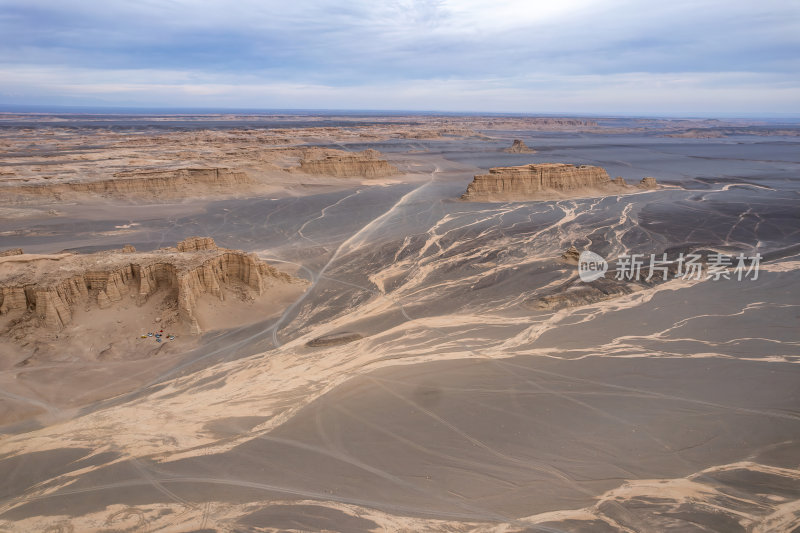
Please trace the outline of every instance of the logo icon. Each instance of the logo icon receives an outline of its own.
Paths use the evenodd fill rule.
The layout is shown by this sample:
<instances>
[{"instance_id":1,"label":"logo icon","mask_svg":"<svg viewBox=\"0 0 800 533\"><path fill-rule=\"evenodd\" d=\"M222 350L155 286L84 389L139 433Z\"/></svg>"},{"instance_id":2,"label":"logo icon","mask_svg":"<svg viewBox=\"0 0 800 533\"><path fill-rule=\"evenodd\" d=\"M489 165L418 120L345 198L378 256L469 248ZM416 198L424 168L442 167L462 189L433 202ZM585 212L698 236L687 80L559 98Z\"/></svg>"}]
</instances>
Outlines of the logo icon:
<instances>
[{"instance_id":1,"label":"logo icon","mask_svg":"<svg viewBox=\"0 0 800 533\"><path fill-rule=\"evenodd\" d=\"M601 256L591 251L586 250L580 253L578 265L579 275L582 282L591 282L604 276L608 269L608 265L605 259Z\"/></svg>"}]
</instances>

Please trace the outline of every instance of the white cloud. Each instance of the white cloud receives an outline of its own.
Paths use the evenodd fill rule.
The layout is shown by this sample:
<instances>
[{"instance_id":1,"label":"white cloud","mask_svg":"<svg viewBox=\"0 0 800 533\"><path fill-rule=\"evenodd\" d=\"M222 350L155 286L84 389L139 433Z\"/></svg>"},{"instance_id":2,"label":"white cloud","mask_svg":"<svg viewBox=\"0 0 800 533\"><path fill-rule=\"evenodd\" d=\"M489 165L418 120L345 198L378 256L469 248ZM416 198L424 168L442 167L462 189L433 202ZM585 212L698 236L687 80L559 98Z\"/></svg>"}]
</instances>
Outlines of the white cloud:
<instances>
[{"instance_id":1,"label":"white cloud","mask_svg":"<svg viewBox=\"0 0 800 533\"><path fill-rule=\"evenodd\" d=\"M794 81L784 76L763 76L745 72L709 73L684 72L663 74L637 73L574 76L531 74L513 79L419 79L388 83L376 83L340 86L291 82L266 82L257 76L221 76L188 71L60 69L19 68L0 64L0 76L4 81L6 94L19 94L31 85L39 88L38 98L44 101L54 97L78 100L88 95L103 98L103 103L116 105L268 108L399 109L457 111L481 110L499 112L604 113L734 114L747 115L761 113L800 114Z\"/></svg>"},{"instance_id":2,"label":"white cloud","mask_svg":"<svg viewBox=\"0 0 800 533\"><path fill-rule=\"evenodd\" d=\"M0 73L0 93L19 99L95 101L103 104L324 107L353 107L512 111L638 112L653 111L798 112L798 99L790 94L800 89L800 2L773 0L734 2L718 0L676 0L660 4L629 0L505 0L410 0L329 2L321 0L287 3L274 0L243 0L237 2L174 0L170 1L106 2L102 10L87 0L64 3L48 0L0 0L0 53L6 62Z\"/></svg>"}]
</instances>

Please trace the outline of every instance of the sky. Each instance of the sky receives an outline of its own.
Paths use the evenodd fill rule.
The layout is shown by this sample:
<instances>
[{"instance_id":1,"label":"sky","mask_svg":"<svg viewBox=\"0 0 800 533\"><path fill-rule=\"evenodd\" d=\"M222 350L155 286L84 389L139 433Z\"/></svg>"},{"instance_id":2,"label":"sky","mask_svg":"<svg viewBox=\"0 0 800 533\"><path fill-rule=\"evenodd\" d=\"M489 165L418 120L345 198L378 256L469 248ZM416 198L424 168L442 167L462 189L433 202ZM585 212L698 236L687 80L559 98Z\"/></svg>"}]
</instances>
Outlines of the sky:
<instances>
[{"instance_id":1,"label":"sky","mask_svg":"<svg viewBox=\"0 0 800 533\"><path fill-rule=\"evenodd\" d=\"M205 0L0 0L0 105L35 105L243 109L339 109L498 112L558 114L728 116L800 116L800 0L672 0L665 2L638 0L349 0L247 0L227 1Z\"/></svg>"}]
</instances>

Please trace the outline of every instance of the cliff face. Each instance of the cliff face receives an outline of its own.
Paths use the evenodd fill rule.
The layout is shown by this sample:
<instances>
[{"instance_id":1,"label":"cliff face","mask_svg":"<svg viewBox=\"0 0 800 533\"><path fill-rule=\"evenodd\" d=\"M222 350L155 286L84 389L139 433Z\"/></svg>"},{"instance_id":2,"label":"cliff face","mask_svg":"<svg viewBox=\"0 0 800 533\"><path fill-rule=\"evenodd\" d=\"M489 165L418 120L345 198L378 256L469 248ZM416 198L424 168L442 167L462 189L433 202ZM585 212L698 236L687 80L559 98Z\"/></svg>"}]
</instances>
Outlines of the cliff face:
<instances>
[{"instance_id":1,"label":"cliff face","mask_svg":"<svg viewBox=\"0 0 800 533\"><path fill-rule=\"evenodd\" d=\"M115 197L140 197L144 196L173 197L182 197L193 192L199 193L208 192L235 192L253 184L247 174L224 168L185 168L176 170L121 172L114 174L114 178L94 181L51 183L51 184L15 186L2 189L3 195L8 196L61 198L79 194L91 194Z\"/></svg>"},{"instance_id":2,"label":"cliff face","mask_svg":"<svg viewBox=\"0 0 800 533\"><path fill-rule=\"evenodd\" d=\"M177 248L180 252L204 250L216 250L217 247L213 239L209 237L191 237L177 243Z\"/></svg>"},{"instance_id":3,"label":"cliff face","mask_svg":"<svg viewBox=\"0 0 800 533\"><path fill-rule=\"evenodd\" d=\"M141 254L134 252L103 252L89 256L74 256L73 266L59 267L37 279L24 274L0 281L0 315L19 313L24 319L35 320L39 326L59 330L71 324L74 311L78 305L106 308L126 297L132 297L140 306L161 289L170 290L176 300L179 317L194 334L202 332L194 312L197 299L203 294L210 294L223 300L223 287L237 284L250 294L259 296L271 282L292 282L292 277L278 271L254 255L234 250L218 249L211 238L192 238L182 242L182 250L171 248ZM96 256L98 265L92 269L91 256Z\"/></svg>"},{"instance_id":4,"label":"cliff face","mask_svg":"<svg viewBox=\"0 0 800 533\"><path fill-rule=\"evenodd\" d=\"M315 158L311 156L300 161L300 166L294 170L309 174L342 177L362 177L369 178L389 176L400 172L397 168L384 159L380 158L381 154L374 150L366 150L358 153L345 153L333 155L328 155L322 158Z\"/></svg>"},{"instance_id":5,"label":"cliff face","mask_svg":"<svg viewBox=\"0 0 800 533\"><path fill-rule=\"evenodd\" d=\"M610 185L610 179L606 171L600 167L584 165L578 166L556 163L545 163L520 166L491 168L488 174L476 175L461 199L476 201L497 201L520 200L543 198L549 193L572 193L587 189L603 188Z\"/></svg>"}]
</instances>

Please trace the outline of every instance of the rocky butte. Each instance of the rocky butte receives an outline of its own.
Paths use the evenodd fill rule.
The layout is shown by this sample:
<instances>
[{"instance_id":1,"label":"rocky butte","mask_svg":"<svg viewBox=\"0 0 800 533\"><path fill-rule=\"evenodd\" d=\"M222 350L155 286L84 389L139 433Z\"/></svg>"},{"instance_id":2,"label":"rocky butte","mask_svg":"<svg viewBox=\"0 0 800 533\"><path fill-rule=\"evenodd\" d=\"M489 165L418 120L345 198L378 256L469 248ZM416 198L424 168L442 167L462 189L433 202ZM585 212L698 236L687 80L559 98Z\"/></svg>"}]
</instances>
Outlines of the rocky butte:
<instances>
[{"instance_id":1,"label":"rocky butte","mask_svg":"<svg viewBox=\"0 0 800 533\"><path fill-rule=\"evenodd\" d=\"M644 177L641 181L639 185L640 188L649 189L654 189L658 188L656 178L652 177Z\"/></svg>"},{"instance_id":2,"label":"rocky butte","mask_svg":"<svg viewBox=\"0 0 800 533\"><path fill-rule=\"evenodd\" d=\"M300 282L269 265L253 254L217 247L212 238L193 237L182 241L174 248L164 248L148 252L136 252L133 247L90 254L69 254L41 255L19 254L4 256L0 261L0 314L12 319L11 327L33 325L58 331L71 324L76 308L107 308L127 296L141 306L161 288L168 293L177 312L177 317L191 333L202 333L194 310L197 299L205 293L223 299L223 289L232 287L249 297L261 295L269 286Z\"/></svg>"},{"instance_id":3,"label":"rocky butte","mask_svg":"<svg viewBox=\"0 0 800 533\"><path fill-rule=\"evenodd\" d=\"M513 142L511 147L504 149L504 152L509 153L536 153L536 151L527 146L522 140L516 139Z\"/></svg>"},{"instance_id":4,"label":"rocky butte","mask_svg":"<svg viewBox=\"0 0 800 533\"><path fill-rule=\"evenodd\" d=\"M544 200L584 196L599 196L631 192L634 188L626 186L623 179L611 180L607 172L601 167L586 165L575 166L571 164L555 163L542 163L518 166L490 168L489 173L476 175L461 198L468 201L519 201ZM654 178L645 178L639 188L657 188Z\"/></svg>"},{"instance_id":5,"label":"rocky butte","mask_svg":"<svg viewBox=\"0 0 800 533\"><path fill-rule=\"evenodd\" d=\"M380 152L370 149L360 152L352 153L342 152L320 156L312 150L300 161L300 166L291 170L309 174L339 177L361 177L368 178L383 177L398 174L399 170L382 158Z\"/></svg>"}]
</instances>

